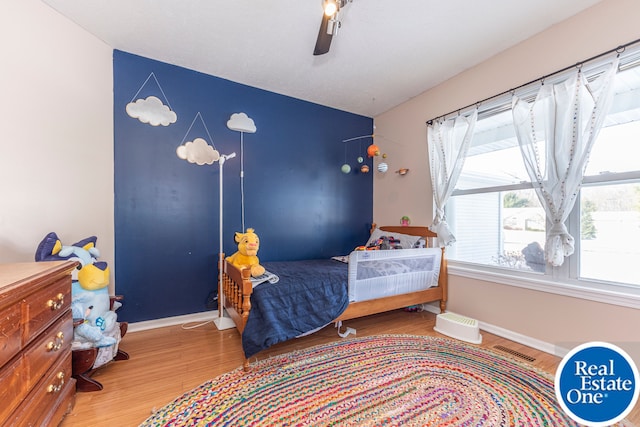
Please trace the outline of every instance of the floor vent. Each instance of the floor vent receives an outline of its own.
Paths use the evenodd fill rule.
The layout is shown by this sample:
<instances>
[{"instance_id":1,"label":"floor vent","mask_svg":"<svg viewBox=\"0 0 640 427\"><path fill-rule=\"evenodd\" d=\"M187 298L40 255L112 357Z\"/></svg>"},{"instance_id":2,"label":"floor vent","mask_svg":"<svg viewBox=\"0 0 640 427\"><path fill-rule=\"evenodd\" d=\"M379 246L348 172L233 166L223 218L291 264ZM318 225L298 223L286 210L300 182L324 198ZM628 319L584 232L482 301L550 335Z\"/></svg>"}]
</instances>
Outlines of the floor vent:
<instances>
[{"instance_id":1,"label":"floor vent","mask_svg":"<svg viewBox=\"0 0 640 427\"><path fill-rule=\"evenodd\" d=\"M505 352L517 357L525 360L529 362L533 362L536 360L534 357L530 356L509 348L505 347L501 345L495 345L494 348L501 351Z\"/></svg>"}]
</instances>

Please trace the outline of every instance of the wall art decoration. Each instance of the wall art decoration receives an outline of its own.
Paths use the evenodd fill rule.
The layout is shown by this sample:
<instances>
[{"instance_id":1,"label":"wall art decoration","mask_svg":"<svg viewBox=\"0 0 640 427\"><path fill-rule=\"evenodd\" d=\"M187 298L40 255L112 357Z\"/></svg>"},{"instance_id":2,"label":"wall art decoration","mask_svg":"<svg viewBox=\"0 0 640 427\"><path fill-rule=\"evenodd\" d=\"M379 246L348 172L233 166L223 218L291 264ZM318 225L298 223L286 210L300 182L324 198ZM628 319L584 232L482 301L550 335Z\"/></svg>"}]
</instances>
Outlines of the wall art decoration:
<instances>
[{"instance_id":1,"label":"wall art decoration","mask_svg":"<svg viewBox=\"0 0 640 427\"><path fill-rule=\"evenodd\" d=\"M131 100L126 106L126 111L128 115L139 120L140 122L154 126L162 125L167 126L177 121L177 115L172 109L167 98L154 73L152 71ZM155 96L149 96L144 99L135 99L152 77L157 85L166 103L166 106L162 100Z\"/></svg>"},{"instance_id":2,"label":"wall art decoration","mask_svg":"<svg viewBox=\"0 0 640 427\"><path fill-rule=\"evenodd\" d=\"M214 141L213 140L205 123L200 112L197 112L181 143L181 145L176 148L176 153L178 157L191 163L195 163L199 165L212 164L220 159L220 154L213 144L211 146L204 138L196 138L192 141L185 142L196 120L199 118L203 124L210 141Z\"/></svg>"},{"instance_id":3,"label":"wall art decoration","mask_svg":"<svg viewBox=\"0 0 640 427\"><path fill-rule=\"evenodd\" d=\"M229 129L243 133L255 133L257 129L254 120L249 117L246 113L241 112L232 114L230 118L227 122L227 126Z\"/></svg>"}]
</instances>

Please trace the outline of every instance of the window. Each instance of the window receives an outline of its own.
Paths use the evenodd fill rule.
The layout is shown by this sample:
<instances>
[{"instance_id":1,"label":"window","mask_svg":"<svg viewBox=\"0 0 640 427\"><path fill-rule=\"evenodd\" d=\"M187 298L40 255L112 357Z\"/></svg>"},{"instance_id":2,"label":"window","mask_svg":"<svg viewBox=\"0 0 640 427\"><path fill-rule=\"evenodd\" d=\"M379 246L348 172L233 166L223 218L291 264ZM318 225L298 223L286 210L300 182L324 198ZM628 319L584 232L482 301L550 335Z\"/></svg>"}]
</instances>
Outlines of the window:
<instances>
[{"instance_id":1,"label":"window","mask_svg":"<svg viewBox=\"0 0 640 427\"><path fill-rule=\"evenodd\" d=\"M640 156L640 67L633 67L630 54L621 64L616 79L614 100L603 127L593 147L579 196L566 224L575 241L575 252L561 267L552 267L544 261L544 248L548 219L534 192L523 162L512 121L509 97L480 112L462 172L446 208L446 218L457 240L448 251L449 259L463 264L517 276L534 277L595 287L612 284L640 289L640 278L635 265L640 258Z\"/></svg>"},{"instance_id":2,"label":"window","mask_svg":"<svg viewBox=\"0 0 640 427\"><path fill-rule=\"evenodd\" d=\"M581 192L579 247L579 278L640 285L640 275L637 270L637 263L640 258L640 182L633 181L624 183L602 183L585 185Z\"/></svg>"}]
</instances>

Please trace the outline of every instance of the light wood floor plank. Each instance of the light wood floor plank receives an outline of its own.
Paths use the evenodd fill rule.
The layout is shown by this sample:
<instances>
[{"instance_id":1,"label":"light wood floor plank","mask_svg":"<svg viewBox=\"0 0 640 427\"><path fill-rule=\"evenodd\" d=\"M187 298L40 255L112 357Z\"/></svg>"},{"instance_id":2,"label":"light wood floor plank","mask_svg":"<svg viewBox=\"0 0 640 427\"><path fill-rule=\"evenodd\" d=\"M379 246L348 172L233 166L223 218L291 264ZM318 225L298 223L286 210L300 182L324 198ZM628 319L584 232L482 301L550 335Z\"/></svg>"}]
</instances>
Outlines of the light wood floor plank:
<instances>
[{"instance_id":1,"label":"light wood floor plank","mask_svg":"<svg viewBox=\"0 0 640 427\"><path fill-rule=\"evenodd\" d=\"M147 418L154 409L159 409L180 395L219 375L240 367L242 363L242 351L239 333L234 329L219 332L213 323L209 323L193 329L183 329L180 325L126 334L120 346L131 355L130 360L113 362L97 371L93 377L104 385L103 391L76 394L76 408L63 420L62 427L87 427L136 426ZM435 315L429 312L408 312L398 310L348 321L344 325L357 329L357 337L382 334L437 335L433 330ZM333 326L329 325L314 334L279 344L253 358L251 362L275 355L320 344L341 340ZM531 364L550 373L554 373L560 360L556 357L482 331L483 339L482 347L493 348L496 344L536 358ZM640 426L640 408L636 407L627 419Z\"/></svg>"}]
</instances>

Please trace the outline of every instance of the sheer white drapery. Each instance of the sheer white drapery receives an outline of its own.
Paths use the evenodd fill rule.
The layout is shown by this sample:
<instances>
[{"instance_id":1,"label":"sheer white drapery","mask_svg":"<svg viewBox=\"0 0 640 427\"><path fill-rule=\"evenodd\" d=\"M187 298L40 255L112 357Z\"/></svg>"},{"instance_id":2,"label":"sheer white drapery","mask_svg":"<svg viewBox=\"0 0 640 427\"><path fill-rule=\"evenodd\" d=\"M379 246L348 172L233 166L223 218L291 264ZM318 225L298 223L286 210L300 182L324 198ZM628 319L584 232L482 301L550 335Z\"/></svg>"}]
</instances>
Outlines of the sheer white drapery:
<instances>
[{"instance_id":1,"label":"sheer white drapery","mask_svg":"<svg viewBox=\"0 0 640 427\"><path fill-rule=\"evenodd\" d=\"M455 237L446 221L444 210L447 202L454 189L461 172L470 144L478 114L477 106L468 116L459 115L451 119L434 122L427 127L427 135L431 178L436 208L436 213L430 229L438 235L437 241L440 246L447 246L455 243Z\"/></svg>"},{"instance_id":2,"label":"sheer white drapery","mask_svg":"<svg viewBox=\"0 0 640 427\"><path fill-rule=\"evenodd\" d=\"M613 96L613 80L618 68L617 57L610 67L591 82L584 76L579 67L571 77L561 83L550 85L542 85L534 101L530 103L514 95L512 101L512 108L515 128L524 163L537 195L546 212L548 218L552 224L546 234L545 255L547 262L555 266L562 265L565 257L570 256L574 251L574 239L567 230L565 222L575 203L588 161L591 148L601 128Z\"/></svg>"}]
</instances>

